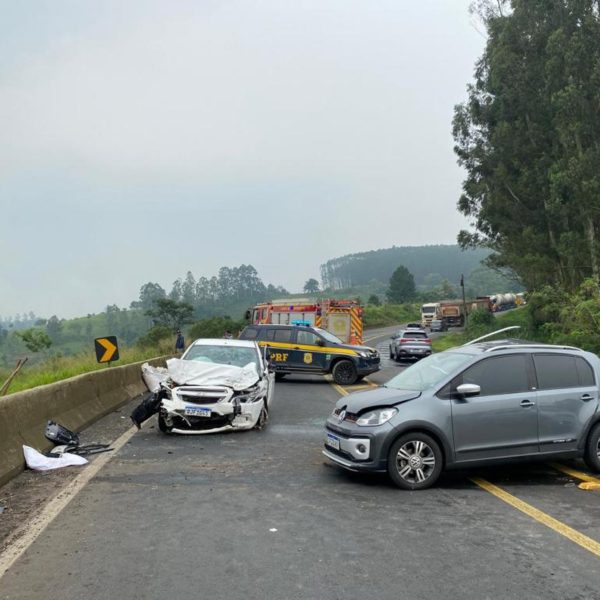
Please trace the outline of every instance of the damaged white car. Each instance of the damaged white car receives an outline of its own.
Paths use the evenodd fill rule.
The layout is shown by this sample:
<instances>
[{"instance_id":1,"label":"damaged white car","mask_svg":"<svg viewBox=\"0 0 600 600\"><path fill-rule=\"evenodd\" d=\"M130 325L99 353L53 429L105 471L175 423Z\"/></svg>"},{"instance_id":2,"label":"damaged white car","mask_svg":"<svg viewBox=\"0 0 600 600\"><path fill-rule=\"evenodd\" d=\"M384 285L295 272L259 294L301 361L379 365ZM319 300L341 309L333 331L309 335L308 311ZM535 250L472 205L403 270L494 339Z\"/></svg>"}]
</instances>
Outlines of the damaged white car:
<instances>
[{"instance_id":1,"label":"damaged white car","mask_svg":"<svg viewBox=\"0 0 600 600\"><path fill-rule=\"evenodd\" d=\"M149 388L161 397L158 412L159 429L165 433L201 434L234 430L245 430L263 427L267 422L274 389L274 374L270 372L256 342L227 339L199 339L192 344L180 359L167 360L167 369L157 369L144 365L143 374Z\"/></svg>"}]
</instances>

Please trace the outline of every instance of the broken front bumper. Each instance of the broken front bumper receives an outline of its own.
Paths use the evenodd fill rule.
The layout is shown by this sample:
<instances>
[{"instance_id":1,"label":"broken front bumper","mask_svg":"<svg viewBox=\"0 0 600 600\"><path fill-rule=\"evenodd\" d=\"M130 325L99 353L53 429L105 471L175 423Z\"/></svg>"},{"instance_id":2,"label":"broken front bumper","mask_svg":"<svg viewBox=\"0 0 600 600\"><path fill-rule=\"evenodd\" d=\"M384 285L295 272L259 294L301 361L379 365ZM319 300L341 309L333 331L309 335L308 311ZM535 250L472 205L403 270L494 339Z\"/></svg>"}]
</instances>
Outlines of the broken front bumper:
<instances>
[{"instance_id":1,"label":"broken front bumper","mask_svg":"<svg viewBox=\"0 0 600 600\"><path fill-rule=\"evenodd\" d=\"M242 394L236 396L230 388L220 387L212 387L182 386L171 389L171 398L163 398L160 411L162 418L173 433L189 435L195 435L233 430L245 430L254 428L258 423L265 404L263 398L250 399Z\"/></svg>"}]
</instances>

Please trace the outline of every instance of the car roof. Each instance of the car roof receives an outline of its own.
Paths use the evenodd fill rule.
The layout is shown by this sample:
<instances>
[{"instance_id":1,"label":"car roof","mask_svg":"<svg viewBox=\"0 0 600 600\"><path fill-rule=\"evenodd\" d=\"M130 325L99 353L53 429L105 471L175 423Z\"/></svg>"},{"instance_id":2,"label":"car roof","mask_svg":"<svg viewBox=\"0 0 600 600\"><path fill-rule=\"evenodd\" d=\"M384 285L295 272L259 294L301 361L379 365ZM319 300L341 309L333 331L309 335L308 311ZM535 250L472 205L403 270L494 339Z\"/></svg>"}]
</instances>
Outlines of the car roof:
<instances>
[{"instance_id":1,"label":"car roof","mask_svg":"<svg viewBox=\"0 0 600 600\"><path fill-rule=\"evenodd\" d=\"M315 326L296 325L266 324L254 324L246 326L249 328L261 328L282 329L315 329Z\"/></svg>"},{"instance_id":2,"label":"car roof","mask_svg":"<svg viewBox=\"0 0 600 600\"><path fill-rule=\"evenodd\" d=\"M199 338L190 345L195 346L203 346L201 345L210 346L239 347L253 348L256 349L257 345L254 341L233 339L223 338Z\"/></svg>"},{"instance_id":3,"label":"car roof","mask_svg":"<svg viewBox=\"0 0 600 600\"><path fill-rule=\"evenodd\" d=\"M496 350L501 351L515 351L519 350L524 351L538 350L561 351L571 351L582 352L581 349L575 347L549 344L536 342L515 338L509 338L505 339L479 342L449 349L449 351L476 354L492 352Z\"/></svg>"}]
</instances>

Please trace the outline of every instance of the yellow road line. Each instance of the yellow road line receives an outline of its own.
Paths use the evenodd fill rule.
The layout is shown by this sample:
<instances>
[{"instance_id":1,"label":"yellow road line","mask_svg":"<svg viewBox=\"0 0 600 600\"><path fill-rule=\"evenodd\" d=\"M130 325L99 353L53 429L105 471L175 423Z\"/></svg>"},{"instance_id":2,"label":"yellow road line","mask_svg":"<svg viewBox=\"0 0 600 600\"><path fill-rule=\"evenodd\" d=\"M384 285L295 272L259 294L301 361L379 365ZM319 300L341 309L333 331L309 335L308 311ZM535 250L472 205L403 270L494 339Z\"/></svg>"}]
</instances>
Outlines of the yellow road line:
<instances>
[{"instance_id":1,"label":"yellow road line","mask_svg":"<svg viewBox=\"0 0 600 600\"><path fill-rule=\"evenodd\" d=\"M525 502L493 484L480 478L471 478L471 481L483 489L514 508L522 512L542 524L556 532L600 558L600 543L594 540Z\"/></svg>"},{"instance_id":2,"label":"yellow road line","mask_svg":"<svg viewBox=\"0 0 600 600\"><path fill-rule=\"evenodd\" d=\"M588 474L558 463L549 463L553 468L566 474L576 479L583 481L585 483L579 485L580 488L586 490L593 490L600 489L600 478L592 476Z\"/></svg>"},{"instance_id":3,"label":"yellow road line","mask_svg":"<svg viewBox=\"0 0 600 600\"><path fill-rule=\"evenodd\" d=\"M89 465L62 490L36 515L9 539L7 548L0 555L0 580L6 572L33 543L46 528L62 511L69 503L86 485L117 453L133 436L137 431L137 427L131 427L116 440L111 446L115 452L102 454L94 459Z\"/></svg>"},{"instance_id":4,"label":"yellow road line","mask_svg":"<svg viewBox=\"0 0 600 600\"><path fill-rule=\"evenodd\" d=\"M345 396L349 395L350 392L345 389L336 383L332 382L329 383L343 396Z\"/></svg>"}]
</instances>

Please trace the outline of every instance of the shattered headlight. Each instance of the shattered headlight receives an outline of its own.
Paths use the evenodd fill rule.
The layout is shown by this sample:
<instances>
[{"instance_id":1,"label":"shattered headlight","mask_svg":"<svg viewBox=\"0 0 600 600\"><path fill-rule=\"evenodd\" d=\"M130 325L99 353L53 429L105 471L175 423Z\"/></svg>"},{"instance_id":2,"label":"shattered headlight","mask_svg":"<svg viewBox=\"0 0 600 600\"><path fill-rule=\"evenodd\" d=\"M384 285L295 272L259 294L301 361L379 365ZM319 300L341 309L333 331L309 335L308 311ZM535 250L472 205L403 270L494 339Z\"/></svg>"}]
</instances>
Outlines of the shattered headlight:
<instances>
[{"instance_id":1,"label":"shattered headlight","mask_svg":"<svg viewBox=\"0 0 600 600\"><path fill-rule=\"evenodd\" d=\"M240 393L236 394L232 397L232 401L238 400L240 402L255 402L261 395L262 391L259 387L255 387L250 389L241 391Z\"/></svg>"},{"instance_id":2,"label":"shattered headlight","mask_svg":"<svg viewBox=\"0 0 600 600\"><path fill-rule=\"evenodd\" d=\"M370 411L363 414L357 419L356 424L360 426L375 426L384 424L392 418L399 411L395 408L392 407L388 408L383 408Z\"/></svg>"}]
</instances>

